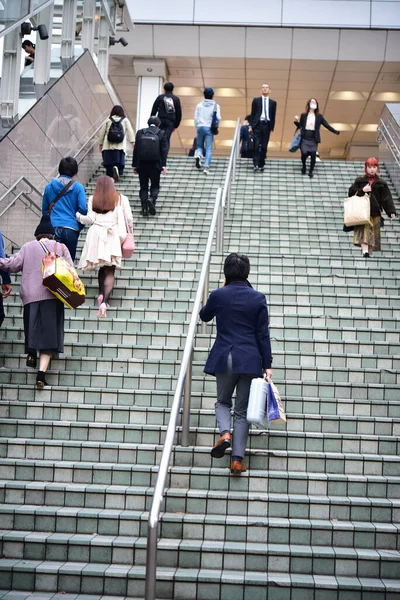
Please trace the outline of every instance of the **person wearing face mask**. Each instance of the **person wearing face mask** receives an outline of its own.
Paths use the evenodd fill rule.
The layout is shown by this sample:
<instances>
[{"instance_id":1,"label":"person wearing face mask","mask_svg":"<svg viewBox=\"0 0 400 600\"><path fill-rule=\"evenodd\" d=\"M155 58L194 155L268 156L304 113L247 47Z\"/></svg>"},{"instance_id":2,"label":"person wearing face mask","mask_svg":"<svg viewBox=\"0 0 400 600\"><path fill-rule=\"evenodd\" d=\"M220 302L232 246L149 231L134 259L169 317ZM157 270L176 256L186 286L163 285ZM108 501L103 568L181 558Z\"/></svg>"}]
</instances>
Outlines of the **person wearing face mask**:
<instances>
[{"instance_id":1,"label":"person wearing face mask","mask_svg":"<svg viewBox=\"0 0 400 600\"><path fill-rule=\"evenodd\" d=\"M320 129L321 125L333 133L339 135L341 131L334 130L324 118L322 114L320 114L317 100L312 98L306 103L305 112L301 114L300 118L296 114L294 123L301 133L301 144L300 148L301 152L302 167L301 174L306 175L306 160L309 155L311 159L309 173L309 177L312 178L315 165L318 146L321 140L320 133Z\"/></svg>"},{"instance_id":2,"label":"person wearing face mask","mask_svg":"<svg viewBox=\"0 0 400 600\"><path fill-rule=\"evenodd\" d=\"M365 161L364 170L364 175L357 178L350 188L348 193L349 197L357 195L362 196L369 193L370 205L370 217L371 225L360 225L354 227L354 245L361 246L361 251L364 258L370 257L373 251L377 251L381 250L380 236L381 222L381 210L383 209L392 220L396 217L396 212L391 193L386 182L379 176L380 170L379 163L376 158L370 158Z\"/></svg>"}]
</instances>

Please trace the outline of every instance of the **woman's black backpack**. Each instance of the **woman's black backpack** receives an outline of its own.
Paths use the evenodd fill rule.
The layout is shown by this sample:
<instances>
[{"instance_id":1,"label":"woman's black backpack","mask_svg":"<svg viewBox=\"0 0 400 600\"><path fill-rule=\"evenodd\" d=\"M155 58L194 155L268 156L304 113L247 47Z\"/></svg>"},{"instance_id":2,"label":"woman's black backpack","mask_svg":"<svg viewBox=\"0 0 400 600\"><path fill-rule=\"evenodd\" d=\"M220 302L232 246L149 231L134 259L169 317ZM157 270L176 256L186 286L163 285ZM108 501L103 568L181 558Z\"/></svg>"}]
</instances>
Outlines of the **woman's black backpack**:
<instances>
[{"instance_id":1,"label":"woman's black backpack","mask_svg":"<svg viewBox=\"0 0 400 600\"><path fill-rule=\"evenodd\" d=\"M124 128L122 122L123 118L116 122L114 119L111 119L111 124L107 136L107 138L110 143L117 144L121 143L124 139L125 135Z\"/></svg>"}]
</instances>

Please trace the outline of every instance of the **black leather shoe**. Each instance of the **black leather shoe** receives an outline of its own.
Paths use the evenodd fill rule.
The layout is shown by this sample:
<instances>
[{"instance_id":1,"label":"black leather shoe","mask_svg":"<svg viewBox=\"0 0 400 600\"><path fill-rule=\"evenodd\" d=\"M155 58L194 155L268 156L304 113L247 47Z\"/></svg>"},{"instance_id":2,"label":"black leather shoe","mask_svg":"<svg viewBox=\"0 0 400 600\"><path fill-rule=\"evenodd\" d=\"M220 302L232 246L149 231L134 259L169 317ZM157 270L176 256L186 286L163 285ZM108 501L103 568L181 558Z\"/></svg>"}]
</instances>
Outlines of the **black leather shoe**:
<instances>
[{"instance_id":1,"label":"black leather shoe","mask_svg":"<svg viewBox=\"0 0 400 600\"><path fill-rule=\"evenodd\" d=\"M156 209L154 203L154 201L149 199L147 202L147 208L150 214L150 215L154 216L156 213Z\"/></svg>"},{"instance_id":2,"label":"black leather shoe","mask_svg":"<svg viewBox=\"0 0 400 600\"><path fill-rule=\"evenodd\" d=\"M147 217L148 215L148 209L146 207L142 207L142 216Z\"/></svg>"},{"instance_id":3,"label":"black leather shoe","mask_svg":"<svg viewBox=\"0 0 400 600\"><path fill-rule=\"evenodd\" d=\"M37 356L33 354L28 354L26 360L26 366L32 368L36 368L37 364Z\"/></svg>"},{"instance_id":4,"label":"black leather shoe","mask_svg":"<svg viewBox=\"0 0 400 600\"><path fill-rule=\"evenodd\" d=\"M312 176L314 176L312 171L309 172L309 177L312 178L314 177Z\"/></svg>"},{"instance_id":5,"label":"black leather shoe","mask_svg":"<svg viewBox=\"0 0 400 600\"><path fill-rule=\"evenodd\" d=\"M306 173L306 167L302 167L301 172L302 175L305 175Z\"/></svg>"}]
</instances>

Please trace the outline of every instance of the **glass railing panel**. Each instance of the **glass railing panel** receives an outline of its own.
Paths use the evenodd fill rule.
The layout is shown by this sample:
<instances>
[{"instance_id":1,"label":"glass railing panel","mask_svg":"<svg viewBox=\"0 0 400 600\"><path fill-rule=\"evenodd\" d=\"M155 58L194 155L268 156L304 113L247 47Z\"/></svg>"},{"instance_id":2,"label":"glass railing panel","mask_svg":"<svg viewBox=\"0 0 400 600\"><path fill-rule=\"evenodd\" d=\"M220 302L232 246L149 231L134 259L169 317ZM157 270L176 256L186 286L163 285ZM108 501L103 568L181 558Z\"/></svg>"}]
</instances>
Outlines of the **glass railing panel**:
<instances>
[{"instance_id":1,"label":"glass railing panel","mask_svg":"<svg viewBox=\"0 0 400 600\"><path fill-rule=\"evenodd\" d=\"M45 94L30 110L7 134L0 143L0 183L7 188L21 176L27 177L41 192L45 185L56 173L60 157L78 154L79 170L79 179L85 184L102 160L97 144L88 152L85 146L89 141L89 148L95 139L95 133L108 115L113 104L90 53L86 52Z\"/></svg>"},{"instance_id":2,"label":"glass railing panel","mask_svg":"<svg viewBox=\"0 0 400 600\"><path fill-rule=\"evenodd\" d=\"M379 153L380 161L385 165L398 194L400 195L400 103L392 103L385 105L380 118L379 133Z\"/></svg>"}]
</instances>

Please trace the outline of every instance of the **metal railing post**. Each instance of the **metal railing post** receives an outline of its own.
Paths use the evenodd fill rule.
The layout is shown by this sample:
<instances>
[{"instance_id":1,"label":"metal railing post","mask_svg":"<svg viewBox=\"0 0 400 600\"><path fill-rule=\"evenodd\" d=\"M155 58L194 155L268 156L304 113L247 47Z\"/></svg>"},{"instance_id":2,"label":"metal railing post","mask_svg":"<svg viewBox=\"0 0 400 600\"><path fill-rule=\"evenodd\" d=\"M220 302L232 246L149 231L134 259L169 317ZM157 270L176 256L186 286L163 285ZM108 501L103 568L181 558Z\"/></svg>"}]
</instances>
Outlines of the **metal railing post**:
<instances>
[{"instance_id":1,"label":"metal railing post","mask_svg":"<svg viewBox=\"0 0 400 600\"><path fill-rule=\"evenodd\" d=\"M224 218L224 209L221 204L222 189L218 188L217 192L218 214L216 228L216 253L222 253L222 236L221 238L222 226L221 222Z\"/></svg>"},{"instance_id":2,"label":"metal railing post","mask_svg":"<svg viewBox=\"0 0 400 600\"><path fill-rule=\"evenodd\" d=\"M209 282L210 266L210 262L208 262L206 275L204 284L203 295L203 307L206 303L208 298L209 292ZM201 326L201 333L204 334L206 333L206 328L207 326L206 322L202 321Z\"/></svg>"},{"instance_id":3,"label":"metal railing post","mask_svg":"<svg viewBox=\"0 0 400 600\"><path fill-rule=\"evenodd\" d=\"M147 538L146 570L145 589L145 600L155 600L156 594L156 578L157 556L158 521L156 524L150 524L150 521L148 525Z\"/></svg>"},{"instance_id":4,"label":"metal railing post","mask_svg":"<svg viewBox=\"0 0 400 600\"><path fill-rule=\"evenodd\" d=\"M182 426L182 438L181 445L185 447L189 446L189 439L190 417L190 406L191 394L192 374L193 349L192 347L187 367L184 386L183 403Z\"/></svg>"}]
</instances>

